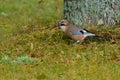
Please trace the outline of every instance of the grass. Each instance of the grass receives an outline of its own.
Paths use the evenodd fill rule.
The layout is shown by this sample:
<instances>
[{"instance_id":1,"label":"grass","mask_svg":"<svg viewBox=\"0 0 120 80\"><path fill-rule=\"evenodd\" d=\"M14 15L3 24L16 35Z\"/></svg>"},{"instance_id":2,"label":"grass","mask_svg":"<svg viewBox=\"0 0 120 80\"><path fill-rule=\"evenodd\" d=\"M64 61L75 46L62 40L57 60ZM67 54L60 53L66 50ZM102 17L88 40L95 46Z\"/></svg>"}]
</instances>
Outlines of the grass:
<instances>
[{"instance_id":1,"label":"grass","mask_svg":"<svg viewBox=\"0 0 120 80\"><path fill-rule=\"evenodd\" d=\"M86 28L100 35L103 35L109 37L110 39L109 41L95 40L88 40L82 44L79 44L75 46L73 46L74 41L72 40L63 33L60 29L55 26L56 22L61 19L62 13L62 0L31 0L27 1L23 0L1 0L0 3L2 3L0 6L0 37L1 35L0 42L0 80L119 80L120 76L120 42L119 37L120 39L120 26L113 28L107 28L103 26L97 27L88 27ZM14 61L18 62L18 63L14 63ZM22 62L23 63L19 63L19 61Z\"/></svg>"}]
</instances>

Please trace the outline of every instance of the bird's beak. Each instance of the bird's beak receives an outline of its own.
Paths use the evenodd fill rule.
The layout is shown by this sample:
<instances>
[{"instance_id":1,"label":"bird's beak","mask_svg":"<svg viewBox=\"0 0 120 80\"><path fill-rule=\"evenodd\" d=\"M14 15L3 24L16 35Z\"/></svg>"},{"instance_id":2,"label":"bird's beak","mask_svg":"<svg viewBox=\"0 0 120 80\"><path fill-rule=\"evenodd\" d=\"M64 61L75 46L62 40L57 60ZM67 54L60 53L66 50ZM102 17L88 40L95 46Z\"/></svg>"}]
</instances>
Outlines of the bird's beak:
<instances>
[{"instance_id":1,"label":"bird's beak","mask_svg":"<svg viewBox=\"0 0 120 80\"><path fill-rule=\"evenodd\" d=\"M60 22L58 22L57 24L58 28L60 26Z\"/></svg>"},{"instance_id":2,"label":"bird's beak","mask_svg":"<svg viewBox=\"0 0 120 80\"><path fill-rule=\"evenodd\" d=\"M61 26L61 22L58 22L57 26L58 24L58 27Z\"/></svg>"},{"instance_id":3,"label":"bird's beak","mask_svg":"<svg viewBox=\"0 0 120 80\"><path fill-rule=\"evenodd\" d=\"M55 22L55 27L59 27L60 26L60 22L58 21Z\"/></svg>"},{"instance_id":4,"label":"bird's beak","mask_svg":"<svg viewBox=\"0 0 120 80\"><path fill-rule=\"evenodd\" d=\"M63 26L64 24L64 22L63 21L59 21L58 24L58 26Z\"/></svg>"}]
</instances>

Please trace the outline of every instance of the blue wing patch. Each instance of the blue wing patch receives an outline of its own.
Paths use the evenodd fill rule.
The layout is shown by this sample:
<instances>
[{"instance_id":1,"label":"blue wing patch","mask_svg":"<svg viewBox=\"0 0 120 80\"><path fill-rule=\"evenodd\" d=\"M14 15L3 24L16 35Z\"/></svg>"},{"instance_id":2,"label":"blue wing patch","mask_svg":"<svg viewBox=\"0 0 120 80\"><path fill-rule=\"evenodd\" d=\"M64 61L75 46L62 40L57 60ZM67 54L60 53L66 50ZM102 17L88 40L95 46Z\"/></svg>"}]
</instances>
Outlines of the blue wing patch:
<instances>
[{"instance_id":1,"label":"blue wing patch","mask_svg":"<svg viewBox=\"0 0 120 80\"><path fill-rule=\"evenodd\" d=\"M77 31L77 32L74 33L76 34L83 34L85 32L81 31Z\"/></svg>"}]
</instances>

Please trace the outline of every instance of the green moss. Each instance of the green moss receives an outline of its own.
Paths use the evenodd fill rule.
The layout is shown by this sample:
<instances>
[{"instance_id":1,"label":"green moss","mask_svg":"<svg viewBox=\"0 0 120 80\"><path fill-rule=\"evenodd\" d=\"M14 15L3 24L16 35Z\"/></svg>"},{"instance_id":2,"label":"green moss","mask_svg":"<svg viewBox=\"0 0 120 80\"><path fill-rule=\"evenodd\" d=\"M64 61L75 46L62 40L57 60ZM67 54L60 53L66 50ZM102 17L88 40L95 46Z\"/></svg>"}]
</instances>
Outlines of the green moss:
<instances>
[{"instance_id":1,"label":"green moss","mask_svg":"<svg viewBox=\"0 0 120 80\"><path fill-rule=\"evenodd\" d=\"M7 0L1 0L0 3L4 3L0 5L1 6L5 8L0 7L0 11L5 13L9 15L7 16L3 16L5 15L0 16L0 28L0 37L4 36L4 39L0 41L0 80L16 80L14 79L21 80L55 80L87 80L85 79L93 80L97 80L98 78L101 80L119 80L120 68L119 58L120 52L120 45L119 47L120 40L117 38L120 38L120 30L119 26L114 28L108 28L103 26L97 27L93 27L87 26L86 28L99 35L101 35L109 37L110 39L109 41L101 40L89 39L82 44L80 44L73 46L74 41L66 35L59 29L55 26L56 22L61 19L62 13L62 4L63 6L62 0L31 0L27 1L23 0L15 0L11 1ZM16 63L19 62L21 63Z\"/></svg>"}]
</instances>

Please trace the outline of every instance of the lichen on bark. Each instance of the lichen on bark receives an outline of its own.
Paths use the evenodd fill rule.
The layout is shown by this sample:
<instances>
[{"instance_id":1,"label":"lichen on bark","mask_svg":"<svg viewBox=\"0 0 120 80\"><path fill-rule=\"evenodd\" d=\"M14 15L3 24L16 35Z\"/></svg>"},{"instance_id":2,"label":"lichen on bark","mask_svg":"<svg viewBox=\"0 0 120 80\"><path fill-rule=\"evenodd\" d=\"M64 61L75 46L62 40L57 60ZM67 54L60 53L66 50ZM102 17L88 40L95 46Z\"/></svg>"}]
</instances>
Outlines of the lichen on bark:
<instances>
[{"instance_id":1,"label":"lichen on bark","mask_svg":"<svg viewBox=\"0 0 120 80\"><path fill-rule=\"evenodd\" d=\"M73 22L77 25L83 26L86 25L98 25L113 26L118 23L120 22L120 0L64 0L64 18L65 18Z\"/></svg>"}]
</instances>

